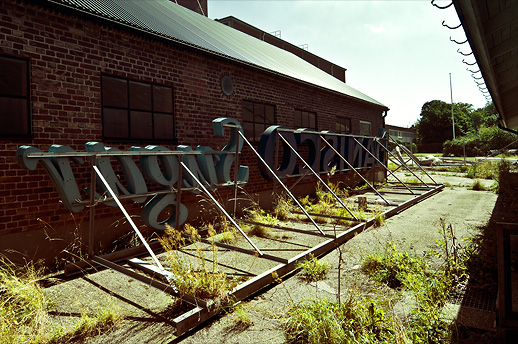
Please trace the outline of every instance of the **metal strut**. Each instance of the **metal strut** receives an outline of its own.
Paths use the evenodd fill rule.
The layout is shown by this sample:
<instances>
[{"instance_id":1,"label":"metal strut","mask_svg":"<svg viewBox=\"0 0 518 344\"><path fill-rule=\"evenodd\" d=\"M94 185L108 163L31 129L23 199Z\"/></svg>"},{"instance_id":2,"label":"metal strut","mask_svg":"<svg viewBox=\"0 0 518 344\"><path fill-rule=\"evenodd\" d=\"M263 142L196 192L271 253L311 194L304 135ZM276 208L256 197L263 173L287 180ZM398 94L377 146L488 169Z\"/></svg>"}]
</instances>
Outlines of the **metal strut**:
<instances>
[{"instance_id":1,"label":"metal strut","mask_svg":"<svg viewBox=\"0 0 518 344\"><path fill-rule=\"evenodd\" d=\"M412 175L427 187L429 187L429 185L416 175L403 161L401 165L402 166L408 170ZM396 160L399 160L396 156L377 139L375 139L375 143L376 142L388 153Z\"/></svg>"},{"instance_id":2,"label":"metal strut","mask_svg":"<svg viewBox=\"0 0 518 344\"><path fill-rule=\"evenodd\" d=\"M211 199L214 203L219 209L240 232L256 251L261 257L263 254L260 250L246 234L235 221L219 203L209 191L205 188L201 182L185 164L183 161L180 161L180 164L194 180L199 186ZM237 175L236 178L237 180Z\"/></svg>"},{"instance_id":3,"label":"metal strut","mask_svg":"<svg viewBox=\"0 0 518 344\"><path fill-rule=\"evenodd\" d=\"M261 162L268 170L284 189L292 199L302 211L308 218L321 234L324 236L326 235L320 227L308 213L296 198L287 187L280 179L272 169L261 156L253 146L244 135L241 131L238 131L239 135L243 138L244 142L248 145Z\"/></svg>"},{"instance_id":4,"label":"metal strut","mask_svg":"<svg viewBox=\"0 0 518 344\"><path fill-rule=\"evenodd\" d=\"M132 219L123 206L117 196L112 189L96 165L92 165L93 170L95 171L99 178L113 198L119 208L122 212L137 235L147 250L151 257L158 267L163 275L176 293L179 293L174 283L173 278L162 265L135 224Z\"/></svg>"},{"instance_id":5,"label":"metal strut","mask_svg":"<svg viewBox=\"0 0 518 344\"><path fill-rule=\"evenodd\" d=\"M371 189L376 192L381 199L383 199L387 205L391 206L392 204L383 197L374 186L369 183L352 165L347 160L320 134L320 138L342 159L358 176L360 176L363 181L367 184L368 184Z\"/></svg>"},{"instance_id":6,"label":"metal strut","mask_svg":"<svg viewBox=\"0 0 518 344\"><path fill-rule=\"evenodd\" d=\"M358 219L343 202L331 189L322 179L311 167L300 155L289 143L282 135L281 133L277 132L278 135L288 146L305 165L319 180L335 198L349 213L357 222L359 220Z\"/></svg>"},{"instance_id":7,"label":"metal strut","mask_svg":"<svg viewBox=\"0 0 518 344\"><path fill-rule=\"evenodd\" d=\"M438 185L438 183L422 168L418 160L414 159L413 154L404 146L399 144L399 143L389 136L389 140L390 139L402 149L416 164L419 169L426 174L428 178L430 178L435 185Z\"/></svg>"},{"instance_id":8,"label":"metal strut","mask_svg":"<svg viewBox=\"0 0 518 344\"><path fill-rule=\"evenodd\" d=\"M385 165L371 152L365 147L355 138L353 138L357 143L362 148L368 153L382 166L395 178L412 194L415 195L415 193L402 181Z\"/></svg>"}]
</instances>

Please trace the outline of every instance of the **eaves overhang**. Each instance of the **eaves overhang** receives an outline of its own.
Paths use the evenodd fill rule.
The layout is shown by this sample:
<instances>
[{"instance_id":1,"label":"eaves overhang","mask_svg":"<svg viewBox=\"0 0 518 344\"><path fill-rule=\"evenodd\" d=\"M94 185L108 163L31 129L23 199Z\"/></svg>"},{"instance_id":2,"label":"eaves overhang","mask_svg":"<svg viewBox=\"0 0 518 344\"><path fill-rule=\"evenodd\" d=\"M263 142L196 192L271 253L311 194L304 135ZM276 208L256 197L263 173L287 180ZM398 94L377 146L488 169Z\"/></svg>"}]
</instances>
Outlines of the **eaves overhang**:
<instances>
[{"instance_id":1,"label":"eaves overhang","mask_svg":"<svg viewBox=\"0 0 518 344\"><path fill-rule=\"evenodd\" d=\"M489 93L500 115L501 123L505 128L518 130L518 0L497 1L493 0L452 0L479 68Z\"/></svg>"},{"instance_id":2,"label":"eaves overhang","mask_svg":"<svg viewBox=\"0 0 518 344\"><path fill-rule=\"evenodd\" d=\"M248 66L256 69L359 101L378 108L382 111L388 111L388 107L383 104L328 74L295 55L189 10L180 6L169 0L44 0L40 3L51 4L55 7L65 9L72 12L116 25L122 28L138 32L160 40L166 40L182 46Z\"/></svg>"}]
</instances>

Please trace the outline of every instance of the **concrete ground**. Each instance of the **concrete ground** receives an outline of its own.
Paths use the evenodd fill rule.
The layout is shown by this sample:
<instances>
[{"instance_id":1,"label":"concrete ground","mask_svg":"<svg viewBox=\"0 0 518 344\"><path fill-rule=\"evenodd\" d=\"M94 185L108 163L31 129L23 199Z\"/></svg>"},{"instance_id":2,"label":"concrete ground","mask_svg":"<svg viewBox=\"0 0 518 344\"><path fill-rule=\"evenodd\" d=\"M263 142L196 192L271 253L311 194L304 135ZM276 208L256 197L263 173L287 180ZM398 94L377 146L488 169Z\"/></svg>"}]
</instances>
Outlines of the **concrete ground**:
<instances>
[{"instance_id":1,"label":"concrete ground","mask_svg":"<svg viewBox=\"0 0 518 344\"><path fill-rule=\"evenodd\" d=\"M285 343L284 326L288 310L301 302L317 298L327 298L333 301L347 297L348 291L357 287L376 294L378 287L365 281L358 269L364 255L379 249L388 241L394 242L399 249L420 254L435 248L435 241L442 238L439 232L442 220L447 224L451 224L458 239L476 235L480 227L486 224L492 215L498 195L488 191L474 191L468 189L474 180L445 174L435 174L431 176L438 182L450 185L437 194L390 218L380 227L367 229L342 245L340 251L334 250L321 259L331 265L331 270L326 279L317 283L308 283L294 273L279 284L272 285L242 302L251 320L250 326L240 326L235 315L222 313L199 327L179 337L174 336L170 313L170 297L153 288L112 271L105 270L58 284L47 289L57 304L56 314L64 322L73 321L83 309L94 309L99 306L106 305L119 308L127 318L114 329L86 340L85 343L237 343ZM395 307L398 312L408 312L408 307L404 303ZM343 256L340 266L341 278L338 282L339 254ZM460 309L453 307L451 317ZM399 178L412 178L402 173ZM487 187L492 181L482 181Z\"/></svg>"}]
</instances>

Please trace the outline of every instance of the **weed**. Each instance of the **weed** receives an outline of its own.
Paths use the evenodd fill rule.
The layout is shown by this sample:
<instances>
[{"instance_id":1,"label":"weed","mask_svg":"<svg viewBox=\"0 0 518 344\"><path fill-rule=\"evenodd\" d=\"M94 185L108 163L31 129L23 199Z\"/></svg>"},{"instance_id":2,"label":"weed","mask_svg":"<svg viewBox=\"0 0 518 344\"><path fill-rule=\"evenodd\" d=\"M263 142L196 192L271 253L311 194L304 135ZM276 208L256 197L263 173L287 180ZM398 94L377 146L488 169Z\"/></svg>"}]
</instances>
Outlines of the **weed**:
<instances>
[{"instance_id":1,"label":"weed","mask_svg":"<svg viewBox=\"0 0 518 344\"><path fill-rule=\"evenodd\" d=\"M502 193L506 193L514 196L514 192L518 189L518 174L512 172L512 166L510 162L506 160L501 160L497 167L497 176L496 180L498 181L498 185L497 192ZM514 168L516 170L516 164Z\"/></svg>"},{"instance_id":2,"label":"weed","mask_svg":"<svg viewBox=\"0 0 518 344\"><path fill-rule=\"evenodd\" d=\"M447 225L444 219L441 218L439 232L442 238L441 240L436 240L436 246L440 249L430 251L431 254L441 259L443 264L442 269L443 272L448 281L452 285L464 280L468 277L466 262L470 260L474 253L472 245L462 245L456 237L453 228L451 224ZM464 239L464 241L468 241L470 239Z\"/></svg>"},{"instance_id":3,"label":"weed","mask_svg":"<svg viewBox=\"0 0 518 344\"><path fill-rule=\"evenodd\" d=\"M382 212L378 211L376 211L373 224L375 226L373 227L378 227L382 226L385 222L385 218Z\"/></svg>"},{"instance_id":4,"label":"weed","mask_svg":"<svg viewBox=\"0 0 518 344\"><path fill-rule=\"evenodd\" d=\"M73 339L83 339L87 336L94 334L113 326L122 319L121 313L113 306L100 308L93 316L89 316L84 311L81 315L81 319L73 326L65 328L53 323L49 313L54 308L54 302L47 296L38 282L43 276L43 270L36 267L31 262L22 267L16 266L5 258L0 258L0 342L5 344L18 343L63 343Z\"/></svg>"},{"instance_id":5,"label":"weed","mask_svg":"<svg viewBox=\"0 0 518 344\"><path fill-rule=\"evenodd\" d=\"M47 343L50 344L66 343L79 340L88 337L98 335L114 327L123 317L119 307L112 304L108 307L98 308L93 314L89 314L86 312L82 312L81 317L72 331L65 333L59 331L55 331L52 337Z\"/></svg>"},{"instance_id":6,"label":"weed","mask_svg":"<svg viewBox=\"0 0 518 344\"><path fill-rule=\"evenodd\" d=\"M487 189L481 182L478 178L469 188L470 189L476 191L486 191Z\"/></svg>"},{"instance_id":7,"label":"weed","mask_svg":"<svg viewBox=\"0 0 518 344\"><path fill-rule=\"evenodd\" d=\"M302 276L308 281L316 281L321 280L325 278L328 272L330 267L328 263L322 262L315 257L310 253L309 259L302 261L297 264L297 268L300 268L302 271Z\"/></svg>"},{"instance_id":8,"label":"weed","mask_svg":"<svg viewBox=\"0 0 518 344\"><path fill-rule=\"evenodd\" d=\"M422 272L426 269L426 263L422 257L416 257L411 255L407 252L399 252L394 243L389 242L384 249L376 253L371 254L366 257L362 265L362 270L369 274L376 281L387 284L390 288L398 288L404 285L407 281L407 276L413 274L418 274Z\"/></svg>"},{"instance_id":9,"label":"weed","mask_svg":"<svg viewBox=\"0 0 518 344\"><path fill-rule=\"evenodd\" d=\"M219 227L219 232L210 224L207 225L208 229L208 236L210 240L214 243L218 242L222 242L228 244L233 243L237 238L237 229L232 225L230 225L229 221L225 218L221 218L219 222L220 226Z\"/></svg>"},{"instance_id":10,"label":"weed","mask_svg":"<svg viewBox=\"0 0 518 344\"><path fill-rule=\"evenodd\" d=\"M204 299L211 299L221 297L225 295L234 287L238 284L238 280L227 276L225 273L219 271L217 261L217 248L213 243L212 248L211 264L205 256L203 245L200 240L201 238L197 229L187 224L185 230L188 237L184 237L181 232L171 227L167 227L165 233L166 235L159 239L162 245L167 252L167 256L170 266L171 271L175 276L175 282L176 286L181 292L195 296ZM195 264L182 252L182 248L186 246L189 242L196 252L195 257L199 263ZM209 225L209 231L213 232L214 230Z\"/></svg>"},{"instance_id":11,"label":"weed","mask_svg":"<svg viewBox=\"0 0 518 344\"><path fill-rule=\"evenodd\" d=\"M242 303L238 303L233 309L232 315L236 320L236 326L239 328L245 329L252 325L253 323L252 319L251 318L246 305Z\"/></svg>"},{"instance_id":12,"label":"weed","mask_svg":"<svg viewBox=\"0 0 518 344\"><path fill-rule=\"evenodd\" d=\"M350 298L344 303L334 303L327 300L315 300L292 309L288 312L289 317L285 327L289 343L379 343L389 341L394 337L394 331L390 326L393 320L387 317L383 309L379 308L375 302L370 299L355 300Z\"/></svg>"},{"instance_id":13,"label":"weed","mask_svg":"<svg viewBox=\"0 0 518 344\"><path fill-rule=\"evenodd\" d=\"M294 218L294 215L292 214L293 208L293 200L290 198L282 197L277 200L275 210L275 217L280 220L289 220Z\"/></svg>"},{"instance_id":14,"label":"weed","mask_svg":"<svg viewBox=\"0 0 518 344\"><path fill-rule=\"evenodd\" d=\"M269 225L274 225L274 226L279 224L279 220L274 216L268 213L264 210L257 207L249 211L249 218L254 222ZM272 237L271 229L269 227L258 225L260 224L254 224L248 232L247 234L265 238Z\"/></svg>"},{"instance_id":15,"label":"weed","mask_svg":"<svg viewBox=\"0 0 518 344\"><path fill-rule=\"evenodd\" d=\"M0 342L5 343L25 342L25 338L32 340L36 340L43 337L45 333L48 315L47 313L52 307L52 301L46 297L42 289L37 282L43 275L43 271L37 268L32 264L28 264L22 268L16 266L8 260L3 258L0 263Z\"/></svg>"},{"instance_id":16,"label":"weed","mask_svg":"<svg viewBox=\"0 0 518 344\"><path fill-rule=\"evenodd\" d=\"M478 162L471 165L466 172L466 177L469 178L495 179L497 172L497 164L490 161L485 161L481 162Z\"/></svg>"}]
</instances>

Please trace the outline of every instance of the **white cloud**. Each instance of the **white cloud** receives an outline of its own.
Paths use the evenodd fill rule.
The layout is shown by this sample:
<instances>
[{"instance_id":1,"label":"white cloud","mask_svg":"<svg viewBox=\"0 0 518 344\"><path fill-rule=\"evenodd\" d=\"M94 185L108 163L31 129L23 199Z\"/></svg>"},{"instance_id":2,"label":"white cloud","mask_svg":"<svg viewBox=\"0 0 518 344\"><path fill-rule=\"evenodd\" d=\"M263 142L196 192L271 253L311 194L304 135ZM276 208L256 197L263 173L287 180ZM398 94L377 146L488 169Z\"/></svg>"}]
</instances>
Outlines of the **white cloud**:
<instances>
[{"instance_id":1,"label":"white cloud","mask_svg":"<svg viewBox=\"0 0 518 344\"><path fill-rule=\"evenodd\" d=\"M377 25L365 24L366 29L367 28L373 33L377 34L382 33L387 31L382 23L376 26Z\"/></svg>"}]
</instances>

